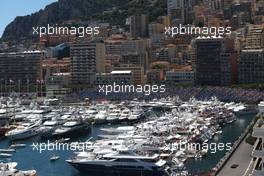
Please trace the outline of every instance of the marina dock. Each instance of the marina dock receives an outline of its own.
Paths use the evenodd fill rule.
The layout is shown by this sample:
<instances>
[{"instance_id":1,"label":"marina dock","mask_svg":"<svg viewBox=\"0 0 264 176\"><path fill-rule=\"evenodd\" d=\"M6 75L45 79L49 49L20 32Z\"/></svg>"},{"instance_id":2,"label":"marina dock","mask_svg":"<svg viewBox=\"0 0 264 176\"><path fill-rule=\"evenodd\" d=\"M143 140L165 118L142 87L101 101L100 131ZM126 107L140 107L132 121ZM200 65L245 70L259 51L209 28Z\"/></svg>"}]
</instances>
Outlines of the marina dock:
<instances>
[{"instance_id":1,"label":"marina dock","mask_svg":"<svg viewBox=\"0 0 264 176\"><path fill-rule=\"evenodd\" d=\"M215 155L211 153L210 149L196 148L186 148L186 145L200 145L204 144L209 145L222 135L226 135L225 128L233 124L242 125L236 114L248 113L247 106L241 103L225 103L220 101L214 97L206 101L200 101L193 98L188 101L184 101L176 97L170 98L154 99L150 101L135 100L131 101L101 101L94 104L94 102L83 104L69 106L53 106L46 103L39 106L37 102L33 102L28 106L21 106L17 100L14 101L10 99L3 111L10 119L9 124L13 124L13 129L8 130L5 135L8 139L4 139L5 146L8 148L10 142L22 141L28 141L26 147L17 150L11 158L21 162L24 158L18 157L21 149L32 153L32 141L40 142L51 141L68 144L78 144L78 141L85 144L85 148L79 147L74 151L69 150L65 151L41 152L33 151L38 157L47 161L52 160L49 167L57 163L73 172L91 172L90 166L94 163L107 162L109 166L114 164L111 160L124 160L121 165L127 164L130 168L132 163L128 161L136 158L140 168L135 174L139 172L145 175L152 174L144 171L150 163L145 160L152 160L153 166L162 176L174 174L188 175L193 173L189 168L189 163L193 161L197 162L212 161L209 159ZM37 165L30 165L37 170L43 171ZM110 170L122 175L121 170ZM59 174L64 171L53 168ZM206 170L213 169L208 164ZM95 171L99 172L106 169L103 168ZM85 167L79 162L85 162ZM21 165L28 166L23 161ZM51 152L53 155L46 155ZM214 162L219 162L216 158ZM240 134L239 131L235 134ZM2 151L5 151L4 146Z\"/></svg>"}]
</instances>

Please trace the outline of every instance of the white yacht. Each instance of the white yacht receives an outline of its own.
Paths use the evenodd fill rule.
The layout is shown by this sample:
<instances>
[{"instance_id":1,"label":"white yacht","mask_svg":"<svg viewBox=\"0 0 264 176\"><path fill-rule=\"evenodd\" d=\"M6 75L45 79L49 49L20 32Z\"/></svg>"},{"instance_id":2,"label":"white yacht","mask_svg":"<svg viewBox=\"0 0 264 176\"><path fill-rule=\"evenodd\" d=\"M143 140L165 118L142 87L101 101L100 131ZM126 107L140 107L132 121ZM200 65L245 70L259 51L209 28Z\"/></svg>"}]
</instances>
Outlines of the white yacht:
<instances>
[{"instance_id":1,"label":"white yacht","mask_svg":"<svg viewBox=\"0 0 264 176\"><path fill-rule=\"evenodd\" d=\"M22 124L18 126L14 129L6 133L5 136L12 140L19 140L29 138L34 136L38 134L38 129L41 123L41 120L39 120L35 122L28 122L22 123Z\"/></svg>"},{"instance_id":2,"label":"white yacht","mask_svg":"<svg viewBox=\"0 0 264 176\"><path fill-rule=\"evenodd\" d=\"M108 123L113 123L118 122L120 115L120 111L116 110L115 110L111 112L110 112L106 119Z\"/></svg>"},{"instance_id":3,"label":"white yacht","mask_svg":"<svg viewBox=\"0 0 264 176\"><path fill-rule=\"evenodd\" d=\"M147 156L139 155L131 151L127 150L119 151L109 153L104 155L100 155L94 154L86 155L86 157L80 158L75 158L66 161L82 173L89 173L100 176L105 175L109 175L117 176L115 175L124 176L133 176L137 175L152 176L164 176L164 170L166 166L166 161L159 159L158 154L151 156Z\"/></svg>"},{"instance_id":4,"label":"white yacht","mask_svg":"<svg viewBox=\"0 0 264 176\"><path fill-rule=\"evenodd\" d=\"M52 134L54 136L70 136L75 134L79 134L88 132L89 128L88 124L79 120L75 120L77 121L69 121L65 123L60 127L55 130Z\"/></svg>"},{"instance_id":5,"label":"white yacht","mask_svg":"<svg viewBox=\"0 0 264 176\"><path fill-rule=\"evenodd\" d=\"M127 109L122 110L121 114L119 118L119 120L120 122L127 121L130 115L131 115L131 111L130 110L126 108Z\"/></svg>"},{"instance_id":6,"label":"white yacht","mask_svg":"<svg viewBox=\"0 0 264 176\"><path fill-rule=\"evenodd\" d=\"M10 118L6 109L0 109L0 125L1 127L4 126L9 122Z\"/></svg>"},{"instance_id":7,"label":"white yacht","mask_svg":"<svg viewBox=\"0 0 264 176\"><path fill-rule=\"evenodd\" d=\"M19 170L16 168L18 164L15 162L11 162L9 163L0 163L0 175L3 176L37 176L37 174L36 170L31 170L23 171Z\"/></svg>"},{"instance_id":8,"label":"white yacht","mask_svg":"<svg viewBox=\"0 0 264 176\"><path fill-rule=\"evenodd\" d=\"M99 111L95 116L94 120L96 124L102 124L106 122L107 111L103 110L101 111Z\"/></svg>"},{"instance_id":9,"label":"white yacht","mask_svg":"<svg viewBox=\"0 0 264 176\"><path fill-rule=\"evenodd\" d=\"M39 129L40 135L40 136L45 138L47 137L51 137L53 132L58 128L61 123L58 122L60 121L55 120L51 120L49 121L45 121Z\"/></svg>"},{"instance_id":10,"label":"white yacht","mask_svg":"<svg viewBox=\"0 0 264 176\"><path fill-rule=\"evenodd\" d=\"M132 109L132 113L131 114L128 118L129 121L132 122L140 120L140 118L141 118L143 114L143 110L141 108L137 107L137 108Z\"/></svg>"},{"instance_id":11,"label":"white yacht","mask_svg":"<svg viewBox=\"0 0 264 176\"><path fill-rule=\"evenodd\" d=\"M101 132L102 131L109 133L123 133L135 130L137 128L133 126L119 126L121 127L113 128L101 128Z\"/></svg>"}]
</instances>

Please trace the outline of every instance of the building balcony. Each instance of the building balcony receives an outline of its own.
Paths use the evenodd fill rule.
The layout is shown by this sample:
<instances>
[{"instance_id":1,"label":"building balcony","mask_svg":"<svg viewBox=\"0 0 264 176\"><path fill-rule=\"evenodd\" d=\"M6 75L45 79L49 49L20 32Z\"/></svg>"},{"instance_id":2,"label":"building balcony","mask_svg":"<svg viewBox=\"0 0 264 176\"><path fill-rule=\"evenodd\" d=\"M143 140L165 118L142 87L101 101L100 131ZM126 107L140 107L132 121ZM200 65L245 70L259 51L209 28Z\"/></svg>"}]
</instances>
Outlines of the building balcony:
<instances>
[{"instance_id":1,"label":"building balcony","mask_svg":"<svg viewBox=\"0 0 264 176\"><path fill-rule=\"evenodd\" d=\"M261 102L260 102L258 106L259 110L259 112L264 114L264 101L263 101Z\"/></svg>"},{"instance_id":2,"label":"building balcony","mask_svg":"<svg viewBox=\"0 0 264 176\"><path fill-rule=\"evenodd\" d=\"M264 146L263 142L261 138L258 138L255 143L254 148L253 146L252 156L258 158L264 158Z\"/></svg>"},{"instance_id":3,"label":"building balcony","mask_svg":"<svg viewBox=\"0 0 264 176\"><path fill-rule=\"evenodd\" d=\"M262 159L261 158L257 158L259 159L256 159L253 171L252 172L251 176L263 176L264 174L264 164Z\"/></svg>"},{"instance_id":4,"label":"building balcony","mask_svg":"<svg viewBox=\"0 0 264 176\"><path fill-rule=\"evenodd\" d=\"M258 138L264 137L264 119L262 118L260 119L259 119L256 123L253 128L253 131L252 136Z\"/></svg>"}]
</instances>

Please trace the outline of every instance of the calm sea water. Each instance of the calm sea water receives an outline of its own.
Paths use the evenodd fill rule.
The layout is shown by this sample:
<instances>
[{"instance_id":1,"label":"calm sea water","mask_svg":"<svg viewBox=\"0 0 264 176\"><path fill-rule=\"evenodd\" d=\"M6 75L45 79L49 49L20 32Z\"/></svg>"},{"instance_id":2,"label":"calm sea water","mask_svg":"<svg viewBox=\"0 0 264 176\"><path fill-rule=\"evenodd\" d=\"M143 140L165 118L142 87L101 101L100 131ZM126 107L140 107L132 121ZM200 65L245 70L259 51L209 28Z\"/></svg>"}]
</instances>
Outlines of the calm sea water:
<instances>
[{"instance_id":1,"label":"calm sea water","mask_svg":"<svg viewBox=\"0 0 264 176\"><path fill-rule=\"evenodd\" d=\"M31 169L37 170L39 176L82 176L84 175L79 175L77 170L75 170L72 166L68 164L65 160L75 155L73 151L43 151L41 154L37 151L33 151L32 143L40 142L37 136L34 138L19 142L20 143L28 144L26 148L17 149L17 150L10 159L4 159L1 161L10 161L18 163L18 169L26 170ZM222 142L226 143L230 142L234 142L240 135L253 118L255 116L246 116L240 117L237 121L232 124L226 126L223 130L223 132L218 138L214 138L212 142ZM188 160L186 164L187 169L192 173L209 170L214 167L219 160L225 155L225 151L219 151L214 154L207 154L206 158L202 160ZM99 127L93 127L92 132L78 139L73 140L76 141L84 141L92 136L96 140L96 136L101 133L99 129L103 126ZM2 139L0 142L0 148L8 148L10 145L10 141L7 139ZM54 162L50 162L50 158L55 154L60 156L60 159ZM89 176L86 173L85 176Z\"/></svg>"}]
</instances>

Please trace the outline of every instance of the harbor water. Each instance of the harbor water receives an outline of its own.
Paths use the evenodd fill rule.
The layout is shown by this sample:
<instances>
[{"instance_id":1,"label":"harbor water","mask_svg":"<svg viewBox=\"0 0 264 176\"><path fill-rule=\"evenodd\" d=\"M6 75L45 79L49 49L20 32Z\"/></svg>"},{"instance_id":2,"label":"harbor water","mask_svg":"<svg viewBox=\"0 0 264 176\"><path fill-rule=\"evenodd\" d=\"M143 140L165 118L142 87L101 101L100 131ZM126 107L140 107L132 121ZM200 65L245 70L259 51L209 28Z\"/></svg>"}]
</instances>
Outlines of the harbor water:
<instances>
[{"instance_id":1,"label":"harbor water","mask_svg":"<svg viewBox=\"0 0 264 176\"><path fill-rule=\"evenodd\" d=\"M37 170L39 176L83 176L85 175L79 175L77 170L76 170L65 161L66 160L74 156L74 151L67 150L45 151L40 152L32 149L35 147L32 144L48 142L46 141L42 141L37 137L19 142L20 143L26 144L28 145L24 148L17 149L15 153L13 153L12 157L8 159L3 159L3 161L12 161L18 163L18 169L33 169ZM216 136L209 142L224 143L233 143L241 134L248 125L253 119L256 115L248 115L246 116L240 116L236 121L231 124L227 124L222 130L222 134ZM186 162L186 167L190 173L196 173L211 170L225 154L226 151L217 151L216 153L212 153L208 152L205 158L201 160L189 159ZM99 130L104 126L93 126L91 132L79 138L76 138L72 141L85 141L90 138L97 139L97 135L103 133ZM11 145L9 139L2 139L0 143L0 148L7 148ZM50 159L54 155L60 156L59 160L51 162ZM90 176L86 173L85 176Z\"/></svg>"},{"instance_id":2,"label":"harbor water","mask_svg":"<svg viewBox=\"0 0 264 176\"><path fill-rule=\"evenodd\" d=\"M244 131L246 128L255 117L255 115L251 114L249 115L239 116L237 120L231 124L227 124L222 130L222 134L214 136L212 140L208 142L210 143L225 143L223 144L230 143L234 143ZM215 153L208 152L205 157L201 160L189 159L185 164L185 165L187 169L191 174L207 172L208 171L215 167L216 165L225 154L226 152L225 150L221 151L222 150L217 150L217 152Z\"/></svg>"}]
</instances>

